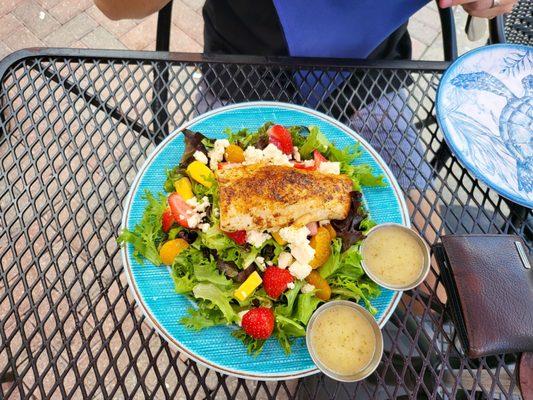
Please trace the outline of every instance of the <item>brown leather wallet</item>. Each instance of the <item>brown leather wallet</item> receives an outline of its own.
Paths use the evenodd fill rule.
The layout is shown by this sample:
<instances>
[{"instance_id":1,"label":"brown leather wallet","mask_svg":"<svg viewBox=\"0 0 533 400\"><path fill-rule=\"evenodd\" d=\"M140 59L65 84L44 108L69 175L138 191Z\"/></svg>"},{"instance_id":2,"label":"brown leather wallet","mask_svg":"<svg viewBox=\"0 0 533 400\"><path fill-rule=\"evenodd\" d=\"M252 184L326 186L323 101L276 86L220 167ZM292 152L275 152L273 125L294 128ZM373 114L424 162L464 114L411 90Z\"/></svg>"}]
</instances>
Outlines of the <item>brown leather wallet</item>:
<instances>
[{"instance_id":1,"label":"brown leather wallet","mask_svg":"<svg viewBox=\"0 0 533 400\"><path fill-rule=\"evenodd\" d=\"M459 337L467 355L472 358L498 354L533 351L533 272L527 254L527 247L519 237L512 235L451 235L443 236L440 244L434 245L434 252L438 262Z\"/></svg>"}]
</instances>

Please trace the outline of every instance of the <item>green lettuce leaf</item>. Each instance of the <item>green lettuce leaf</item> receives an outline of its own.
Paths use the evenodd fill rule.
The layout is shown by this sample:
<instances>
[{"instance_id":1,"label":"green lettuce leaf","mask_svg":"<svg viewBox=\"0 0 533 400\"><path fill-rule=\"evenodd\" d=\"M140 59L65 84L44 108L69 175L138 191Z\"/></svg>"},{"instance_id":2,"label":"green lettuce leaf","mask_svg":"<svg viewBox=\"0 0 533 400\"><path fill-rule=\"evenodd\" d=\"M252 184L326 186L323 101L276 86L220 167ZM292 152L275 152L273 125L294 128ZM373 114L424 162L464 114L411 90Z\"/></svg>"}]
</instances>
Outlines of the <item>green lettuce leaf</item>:
<instances>
[{"instance_id":1,"label":"green lettuce leaf","mask_svg":"<svg viewBox=\"0 0 533 400\"><path fill-rule=\"evenodd\" d=\"M360 224L360 228L362 229L364 234L366 235L370 229L377 225L370 217L366 217L366 218L362 220Z\"/></svg>"},{"instance_id":2,"label":"green lettuce leaf","mask_svg":"<svg viewBox=\"0 0 533 400\"><path fill-rule=\"evenodd\" d=\"M371 304L370 299L379 295L380 291L379 286L375 283L367 279L360 281L356 281L353 279L342 276L336 278L330 285L332 288L332 294L340 299L360 301L361 299L365 304L366 308L374 315L378 310Z\"/></svg>"},{"instance_id":3,"label":"green lettuce leaf","mask_svg":"<svg viewBox=\"0 0 533 400\"><path fill-rule=\"evenodd\" d=\"M296 312L294 316L295 320L299 321L306 326L312 314L318 306L321 300L315 296L314 292L304 293L306 294L300 293L298 296L297 301Z\"/></svg>"},{"instance_id":4,"label":"green lettuce leaf","mask_svg":"<svg viewBox=\"0 0 533 400\"><path fill-rule=\"evenodd\" d=\"M326 154L328 149L331 145L331 143L319 129L317 126L309 126L309 134L305 142L300 146L299 151L301 157L305 159L311 157L312 153L315 149L324 154Z\"/></svg>"},{"instance_id":5,"label":"green lettuce leaf","mask_svg":"<svg viewBox=\"0 0 533 400\"><path fill-rule=\"evenodd\" d=\"M281 315L276 315L276 323L274 331L274 335L283 349L286 354L291 354L291 344L295 337L305 336L305 328L296 321Z\"/></svg>"},{"instance_id":6,"label":"green lettuce leaf","mask_svg":"<svg viewBox=\"0 0 533 400\"><path fill-rule=\"evenodd\" d=\"M302 286L304 285L304 281L295 281L294 283L295 287L286 291L283 295L287 302L286 304L277 306L276 309L276 315L282 315L280 316L290 317L293 313L294 304Z\"/></svg>"},{"instance_id":7,"label":"green lettuce leaf","mask_svg":"<svg viewBox=\"0 0 533 400\"><path fill-rule=\"evenodd\" d=\"M200 232L199 236L202 245L210 249L221 251L236 247L236 243L226 235L219 229L218 224L214 224L205 232ZM229 261L228 259L224 261Z\"/></svg>"},{"instance_id":8,"label":"green lettuce leaf","mask_svg":"<svg viewBox=\"0 0 533 400\"><path fill-rule=\"evenodd\" d=\"M362 258L357 245L352 246L341 255L340 263L339 264L340 266L335 273L335 276L344 276L356 280L364 275L364 271L361 266L361 262Z\"/></svg>"},{"instance_id":9,"label":"green lettuce leaf","mask_svg":"<svg viewBox=\"0 0 533 400\"><path fill-rule=\"evenodd\" d=\"M322 267L318 270L321 276L329 281L338 276L344 276L356 280L365 274L361 266L361 256L357 245L354 245L349 248L344 253L340 253L342 243L340 239L336 238L332 243L332 253L330 257Z\"/></svg>"},{"instance_id":10,"label":"green lettuce leaf","mask_svg":"<svg viewBox=\"0 0 533 400\"><path fill-rule=\"evenodd\" d=\"M178 276L174 270L170 272L173 280L176 293L183 294L190 293L193 289L197 282L191 274L187 272L182 275Z\"/></svg>"},{"instance_id":11,"label":"green lettuce leaf","mask_svg":"<svg viewBox=\"0 0 533 400\"><path fill-rule=\"evenodd\" d=\"M198 264L194 266L194 275L197 281L202 282L209 282L214 284L220 286L226 287L231 285L232 281L229 280L216 269L216 265L214 260L212 260L208 263Z\"/></svg>"},{"instance_id":12,"label":"green lettuce leaf","mask_svg":"<svg viewBox=\"0 0 533 400\"><path fill-rule=\"evenodd\" d=\"M195 277L194 270L194 266L205 262L209 262L202 253L201 251L193 246L190 246L185 249L175 258L171 268L171 275L175 285L175 289L177 293L184 294L190 293L198 282Z\"/></svg>"},{"instance_id":13,"label":"green lettuce leaf","mask_svg":"<svg viewBox=\"0 0 533 400\"><path fill-rule=\"evenodd\" d=\"M293 146L300 148L306 140L309 132L308 128L304 126L292 126L287 128L290 132L293 144Z\"/></svg>"},{"instance_id":14,"label":"green lettuce leaf","mask_svg":"<svg viewBox=\"0 0 533 400\"><path fill-rule=\"evenodd\" d=\"M232 332L232 336L243 342L247 349L247 353L254 356L258 356L262 351L265 341L266 340L255 339L245 333L243 329L239 329Z\"/></svg>"},{"instance_id":15,"label":"green lettuce leaf","mask_svg":"<svg viewBox=\"0 0 533 400\"><path fill-rule=\"evenodd\" d=\"M351 163L361 155L360 144L355 142L355 144L346 146L342 150L332 145L330 145L326 154L326 158L330 161L334 161L349 164Z\"/></svg>"},{"instance_id":16,"label":"green lettuce leaf","mask_svg":"<svg viewBox=\"0 0 533 400\"><path fill-rule=\"evenodd\" d=\"M367 164L362 164L356 165L341 163L341 173L347 175L354 183L354 190L361 190L356 187L361 186L379 187L384 187L388 185L385 183L383 175L374 175L372 171L372 167Z\"/></svg>"},{"instance_id":17,"label":"green lettuce leaf","mask_svg":"<svg viewBox=\"0 0 533 400\"><path fill-rule=\"evenodd\" d=\"M264 148L268 143L268 139L267 130L274 124L271 122L266 122L263 126L259 128L257 132L250 133L248 129L243 129L237 132L232 132L231 129L227 129L223 132L228 136L228 140L230 143L239 145L241 148L245 149L249 146L253 146L259 148Z\"/></svg>"},{"instance_id":18,"label":"green lettuce leaf","mask_svg":"<svg viewBox=\"0 0 533 400\"><path fill-rule=\"evenodd\" d=\"M181 319L180 322L190 329L196 330L200 330L209 327L224 324L226 323L225 318L219 310L200 306L198 309L190 308L188 311L189 315Z\"/></svg>"},{"instance_id":19,"label":"green lettuce leaf","mask_svg":"<svg viewBox=\"0 0 533 400\"><path fill-rule=\"evenodd\" d=\"M342 245L342 242L340 238L336 238L332 241L331 250L331 255L323 266L318 269L319 274L325 279L334 273L340 266L340 253Z\"/></svg>"},{"instance_id":20,"label":"green lettuce leaf","mask_svg":"<svg viewBox=\"0 0 533 400\"><path fill-rule=\"evenodd\" d=\"M281 315L276 315L276 326L288 336L299 337L305 336L305 327L300 324L294 320Z\"/></svg>"},{"instance_id":21,"label":"green lettuce leaf","mask_svg":"<svg viewBox=\"0 0 533 400\"><path fill-rule=\"evenodd\" d=\"M230 302L233 297L233 290L224 290L217 286L211 283L198 283L193 289L193 294L196 299L203 299L209 301L221 311L226 321L230 323L236 321L237 316L230 304Z\"/></svg>"},{"instance_id":22,"label":"green lettuce leaf","mask_svg":"<svg viewBox=\"0 0 533 400\"><path fill-rule=\"evenodd\" d=\"M166 169L166 179L164 185L163 184L164 189L167 193L171 193L175 191L174 183L178 180L185 176L187 176L185 170L179 166L170 169Z\"/></svg>"},{"instance_id":23,"label":"green lettuce leaf","mask_svg":"<svg viewBox=\"0 0 533 400\"><path fill-rule=\"evenodd\" d=\"M134 249L133 256L141 264L144 262L143 257L158 267L161 263L158 248L165 236L162 227L162 216L167 207L167 200L166 196L160 193L155 196L146 190L142 198L147 201L147 204L141 220L132 230L124 229L118 237L117 241L119 245L127 243L131 243Z\"/></svg>"}]
</instances>

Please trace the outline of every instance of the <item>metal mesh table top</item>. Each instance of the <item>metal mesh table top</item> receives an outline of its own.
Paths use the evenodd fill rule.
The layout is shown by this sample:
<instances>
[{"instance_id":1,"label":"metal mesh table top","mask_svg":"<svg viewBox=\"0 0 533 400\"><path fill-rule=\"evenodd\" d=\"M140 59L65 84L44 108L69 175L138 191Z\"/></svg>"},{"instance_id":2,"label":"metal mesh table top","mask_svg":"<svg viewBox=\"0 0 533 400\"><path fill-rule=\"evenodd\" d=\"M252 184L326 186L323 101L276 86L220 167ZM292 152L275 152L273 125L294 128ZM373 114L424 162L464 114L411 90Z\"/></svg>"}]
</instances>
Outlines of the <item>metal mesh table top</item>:
<instances>
[{"instance_id":1,"label":"metal mesh table top","mask_svg":"<svg viewBox=\"0 0 533 400\"><path fill-rule=\"evenodd\" d=\"M505 33L505 39L507 42L527 45L533 45L533 2L530 0L520 0L509 14L505 15L505 21L504 25Z\"/></svg>"},{"instance_id":2,"label":"metal mesh table top","mask_svg":"<svg viewBox=\"0 0 533 400\"><path fill-rule=\"evenodd\" d=\"M320 375L295 381L263 382L241 380L211 371L178 354L147 324L137 308L126 281L116 241L122 215L122 205L130 185L142 163L162 138L196 113L206 90L199 90L200 82L229 103L245 100L278 100L301 104L305 102L292 79L296 71L316 76L344 74L345 88L334 92L319 110L344 121L356 111L356 104L367 104L374 116L373 101L378 91L407 90L411 120L402 122L403 113L395 112L394 126L413 126L422 144L400 157L403 148L389 149L402 171L416 152L429 161L440 155L433 168L434 176L419 190L406 193L415 228L432 243L443 233L472 232L516 233L526 239L531 229L531 211L510 204L470 175L446 149L434 118L435 94L445 63L265 59L254 57L205 57L200 55L79 50L28 50L13 54L0 63L0 163L0 398L228 398L251 399L282 398L512 398L519 395L514 374L515 355L488 357L473 361L463 357L447 307L436 295L443 290L438 272L433 268L430 281L404 295L397 310L383 331L386 347L379 369L369 378L357 384L340 384ZM203 109L212 109L216 104L203 101Z\"/></svg>"}]
</instances>

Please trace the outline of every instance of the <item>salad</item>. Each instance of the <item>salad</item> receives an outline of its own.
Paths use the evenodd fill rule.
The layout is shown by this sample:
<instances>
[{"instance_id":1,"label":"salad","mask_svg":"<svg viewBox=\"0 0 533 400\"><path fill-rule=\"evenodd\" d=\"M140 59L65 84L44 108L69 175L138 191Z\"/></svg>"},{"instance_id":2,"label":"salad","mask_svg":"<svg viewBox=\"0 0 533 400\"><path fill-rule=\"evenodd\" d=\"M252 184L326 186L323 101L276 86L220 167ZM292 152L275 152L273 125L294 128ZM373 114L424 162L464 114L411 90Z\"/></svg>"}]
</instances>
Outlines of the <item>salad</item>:
<instances>
[{"instance_id":1,"label":"salad","mask_svg":"<svg viewBox=\"0 0 533 400\"><path fill-rule=\"evenodd\" d=\"M328 140L316 126L285 126L267 123L253 133L246 129L235 132L226 129L227 139L212 139L198 132L184 130L185 150L180 163L165 173L167 177L159 193L144 192L146 206L142 219L132 230L124 229L117 238L120 244L130 243L133 247L133 255L141 264L145 259L157 266L169 266L176 292L188 296L196 304L180 322L194 331L217 325L233 325L232 335L241 340L251 354L259 354L266 340L275 337L286 353L290 353L293 339L304 336L306 326L313 312L321 303L336 299L361 302L373 313L377 312L370 301L380 293L379 286L366 277L360 263L359 243L367 231L375 225L368 215L362 200L362 191L365 186L385 186L383 178L373 174L370 165L353 163L360 155L359 145L353 145L340 149ZM252 180L257 166L279 170L284 173L298 173L310 179L350 179L346 195L347 207L342 219L316 220L299 224L298 219L286 226L272 226L271 221L261 221L269 228L225 231L220 228L230 220L229 211L221 209L221 177L229 172L242 171ZM246 216L233 215L233 223L238 225ZM277 182L286 189L290 188L291 180ZM301 198L301 206L306 207L306 198ZM233 198L226 196L226 203Z\"/></svg>"}]
</instances>

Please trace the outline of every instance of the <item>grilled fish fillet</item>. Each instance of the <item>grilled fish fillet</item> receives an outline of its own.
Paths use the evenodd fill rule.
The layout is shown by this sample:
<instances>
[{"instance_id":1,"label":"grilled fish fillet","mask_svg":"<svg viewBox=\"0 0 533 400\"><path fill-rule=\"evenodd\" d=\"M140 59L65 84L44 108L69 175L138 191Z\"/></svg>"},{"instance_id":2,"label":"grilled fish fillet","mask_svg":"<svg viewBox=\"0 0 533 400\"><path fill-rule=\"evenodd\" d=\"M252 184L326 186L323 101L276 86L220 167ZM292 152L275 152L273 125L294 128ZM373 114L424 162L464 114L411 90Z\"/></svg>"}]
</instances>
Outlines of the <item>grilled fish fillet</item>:
<instances>
[{"instance_id":1,"label":"grilled fish fillet","mask_svg":"<svg viewBox=\"0 0 533 400\"><path fill-rule=\"evenodd\" d=\"M219 184L220 208L220 226L222 230L230 232L241 230L263 230L275 227L283 227L293 224L304 225L310 222L331 219L345 219L350 209L350 192L352 188L352 181L345 175L326 174L315 171L308 171L286 166L255 164L221 169L216 172L216 177Z\"/></svg>"}]
</instances>

